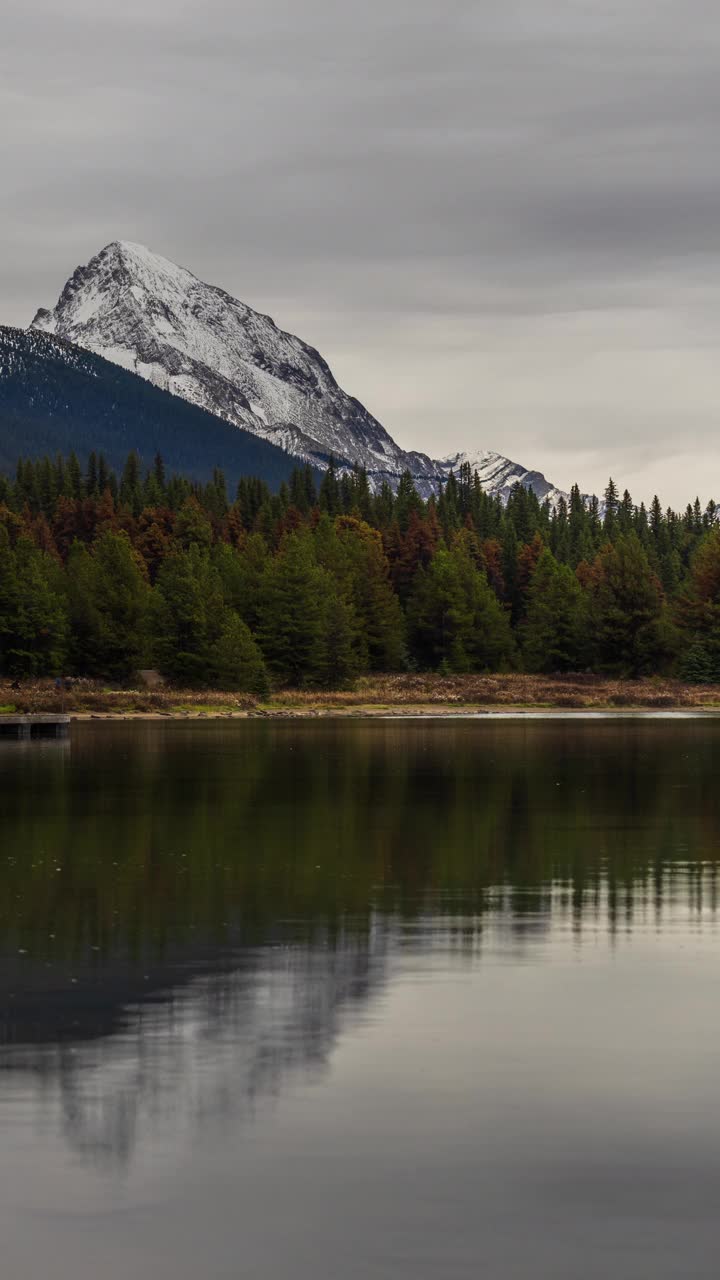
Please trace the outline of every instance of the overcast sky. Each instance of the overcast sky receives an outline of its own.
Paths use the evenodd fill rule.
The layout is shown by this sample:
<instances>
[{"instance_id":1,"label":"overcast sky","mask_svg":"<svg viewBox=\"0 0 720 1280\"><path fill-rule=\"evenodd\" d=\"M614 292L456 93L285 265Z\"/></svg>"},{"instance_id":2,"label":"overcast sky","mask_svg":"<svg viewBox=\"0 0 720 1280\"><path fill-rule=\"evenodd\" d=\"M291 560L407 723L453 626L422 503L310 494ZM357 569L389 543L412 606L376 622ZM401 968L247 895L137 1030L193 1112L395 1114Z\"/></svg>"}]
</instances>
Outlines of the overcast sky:
<instances>
[{"instance_id":1,"label":"overcast sky","mask_svg":"<svg viewBox=\"0 0 720 1280\"><path fill-rule=\"evenodd\" d=\"M25 325L39 305L52 305L71 270L113 238L139 240L254 305L322 350L344 388L360 397L402 445L441 455L456 449L493 448L567 486L602 489L609 472L639 500L658 492L666 503L720 495L720 169L720 6L712 0L177 0L0 0L0 322Z\"/></svg>"}]
</instances>

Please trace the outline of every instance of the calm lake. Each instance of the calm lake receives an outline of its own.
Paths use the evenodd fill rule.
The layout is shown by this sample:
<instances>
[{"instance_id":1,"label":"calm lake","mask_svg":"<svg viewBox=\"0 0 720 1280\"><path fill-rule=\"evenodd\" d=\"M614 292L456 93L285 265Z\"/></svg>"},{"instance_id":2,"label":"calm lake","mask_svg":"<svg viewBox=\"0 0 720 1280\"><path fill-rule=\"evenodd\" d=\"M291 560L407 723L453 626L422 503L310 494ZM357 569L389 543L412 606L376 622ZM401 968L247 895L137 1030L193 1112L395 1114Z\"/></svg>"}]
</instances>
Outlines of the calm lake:
<instances>
[{"instance_id":1,"label":"calm lake","mask_svg":"<svg viewBox=\"0 0 720 1280\"><path fill-rule=\"evenodd\" d=\"M486 719L475 720L81 724L68 742L0 743L0 1265L7 1280L191 1280L372 1280L376 1278L526 1280L716 1280L720 1245L720 935L718 924L720 837L720 719Z\"/></svg>"}]
</instances>

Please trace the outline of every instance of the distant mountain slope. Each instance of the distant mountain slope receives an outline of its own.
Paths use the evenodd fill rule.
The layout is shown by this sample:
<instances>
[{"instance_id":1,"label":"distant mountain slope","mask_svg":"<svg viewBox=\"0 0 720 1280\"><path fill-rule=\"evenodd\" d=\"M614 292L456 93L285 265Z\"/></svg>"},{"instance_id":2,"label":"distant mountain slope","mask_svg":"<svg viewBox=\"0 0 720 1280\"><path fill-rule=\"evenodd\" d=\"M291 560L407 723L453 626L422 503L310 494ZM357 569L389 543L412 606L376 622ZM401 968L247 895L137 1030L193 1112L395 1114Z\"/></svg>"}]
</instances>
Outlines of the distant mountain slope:
<instances>
[{"instance_id":1,"label":"distant mountain slope","mask_svg":"<svg viewBox=\"0 0 720 1280\"><path fill-rule=\"evenodd\" d=\"M363 465L376 485L384 478L396 480L407 467L420 482L436 480L436 466L426 455L403 452L360 402L343 392L319 353L298 338L279 329L271 319L142 246L119 240L107 246L69 279L53 312L40 309L31 327L65 338L133 371L238 426L279 445L303 459L325 467L331 455L349 466Z\"/></svg>"},{"instance_id":2,"label":"distant mountain slope","mask_svg":"<svg viewBox=\"0 0 720 1280\"><path fill-rule=\"evenodd\" d=\"M156 452L161 453L169 469L199 480L210 479L214 467L221 467L233 486L241 475L259 476L276 489L297 464L297 459L270 443L244 431L96 355L46 334L0 326L0 470L13 469L19 457L74 452L83 460L92 449L102 452L111 466L121 468L129 451L136 448L145 466L150 464Z\"/></svg>"},{"instance_id":3,"label":"distant mountain slope","mask_svg":"<svg viewBox=\"0 0 720 1280\"><path fill-rule=\"evenodd\" d=\"M361 403L340 388L324 359L308 344L277 327L273 320L142 246L119 240L104 247L86 266L78 267L66 284L53 311L39 309L32 328L63 337L143 376L157 385L323 468L333 455L343 467L364 466L375 489L386 479L395 487L403 471L409 471L423 497L437 490L451 469L452 459L435 461L423 453L403 450ZM542 497L560 494L539 472L528 470L497 454L479 453L469 459L477 462L485 488L506 498L512 483L518 479ZM456 467L466 455L457 455Z\"/></svg>"},{"instance_id":4,"label":"distant mountain slope","mask_svg":"<svg viewBox=\"0 0 720 1280\"><path fill-rule=\"evenodd\" d=\"M568 494L552 485L541 472L528 470L518 463L514 463L493 451L481 451L474 453L459 452L439 461L437 465L446 477L452 470L456 475L464 464L468 464L473 473L477 472L483 489L498 495L506 502L514 486L519 483L532 490L542 503L547 497L554 507L561 498L568 500Z\"/></svg>"}]
</instances>

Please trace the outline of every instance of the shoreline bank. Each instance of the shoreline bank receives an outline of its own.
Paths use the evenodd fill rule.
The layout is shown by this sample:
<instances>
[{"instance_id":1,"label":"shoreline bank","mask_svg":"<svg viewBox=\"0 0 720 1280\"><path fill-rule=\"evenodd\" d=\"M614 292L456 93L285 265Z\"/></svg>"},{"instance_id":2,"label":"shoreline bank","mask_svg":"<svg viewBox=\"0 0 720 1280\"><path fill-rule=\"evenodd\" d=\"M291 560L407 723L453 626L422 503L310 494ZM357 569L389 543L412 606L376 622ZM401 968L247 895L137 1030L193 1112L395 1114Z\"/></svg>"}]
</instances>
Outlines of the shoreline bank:
<instances>
[{"instance_id":1,"label":"shoreline bank","mask_svg":"<svg viewBox=\"0 0 720 1280\"><path fill-rule=\"evenodd\" d=\"M535 676L514 673L497 675L379 675L363 679L350 689L339 691L281 689L264 699L231 691L161 687L109 687L102 682L78 678L59 688L53 680L24 681L19 685L0 680L0 714L68 714L75 720L128 720L277 719L473 718L507 716L552 716L693 714L720 715L720 685L687 685L677 681L652 678L632 680L587 675Z\"/></svg>"},{"instance_id":2,"label":"shoreline bank","mask_svg":"<svg viewBox=\"0 0 720 1280\"><path fill-rule=\"evenodd\" d=\"M669 719L720 718L720 706L691 708L683 707L657 709L639 706L634 708L596 707L573 709L545 707L466 708L427 706L387 708L376 707L337 709L267 710L205 713L173 712L69 712L71 721L79 723L98 722L196 722L283 720L417 720L514 720L563 719L572 720L595 719Z\"/></svg>"}]
</instances>

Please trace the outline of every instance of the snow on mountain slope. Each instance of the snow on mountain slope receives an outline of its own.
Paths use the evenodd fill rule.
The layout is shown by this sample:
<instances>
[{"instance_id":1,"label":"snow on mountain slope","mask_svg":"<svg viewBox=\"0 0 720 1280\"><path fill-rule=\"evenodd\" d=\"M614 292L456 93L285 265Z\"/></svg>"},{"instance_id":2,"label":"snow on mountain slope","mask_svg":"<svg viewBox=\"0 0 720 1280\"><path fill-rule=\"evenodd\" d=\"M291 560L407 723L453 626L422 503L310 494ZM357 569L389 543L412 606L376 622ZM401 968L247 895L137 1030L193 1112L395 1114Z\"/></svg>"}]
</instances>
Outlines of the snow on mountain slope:
<instances>
[{"instance_id":1,"label":"snow on mountain slope","mask_svg":"<svg viewBox=\"0 0 720 1280\"><path fill-rule=\"evenodd\" d=\"M448 475L451 471L457 474L463 464L469 464L472 472L477 472L483 489L494 494L499 494L503 501L507 501L513 486L519 482L533 491L542 503L547 497L553 507L562 498L568 501L568 494L552 485L539 471L530 471L493 451L480 451L476 453L460 452L438 461L437 465L444 475Z\"/></svg>"},{"instance_id":2,"label":"snow on mountain slope","mask_svg":"<svg viewBox=\"0 0 720 1280\"><path fill-rule=\"evenodd\" d=\"M394 486L404 470L410 471L419 490L426 495L468 456L463 453L437 463L422 453L403 451L363 405L340 388L320 354L298 338L278 328L273 320L140 245L116 240L72 274L54 310L39 309L31 327L61 337L102 356L226 420L276 444L299 458L324 468L332 455L343 466L363 465L374 488L386 479ZM482 453L466 459L481 464L484 485L505 497L516 478L542 497L559 493L539 473L529 472L499 455Z\"/></svg>"}]
</instances>

